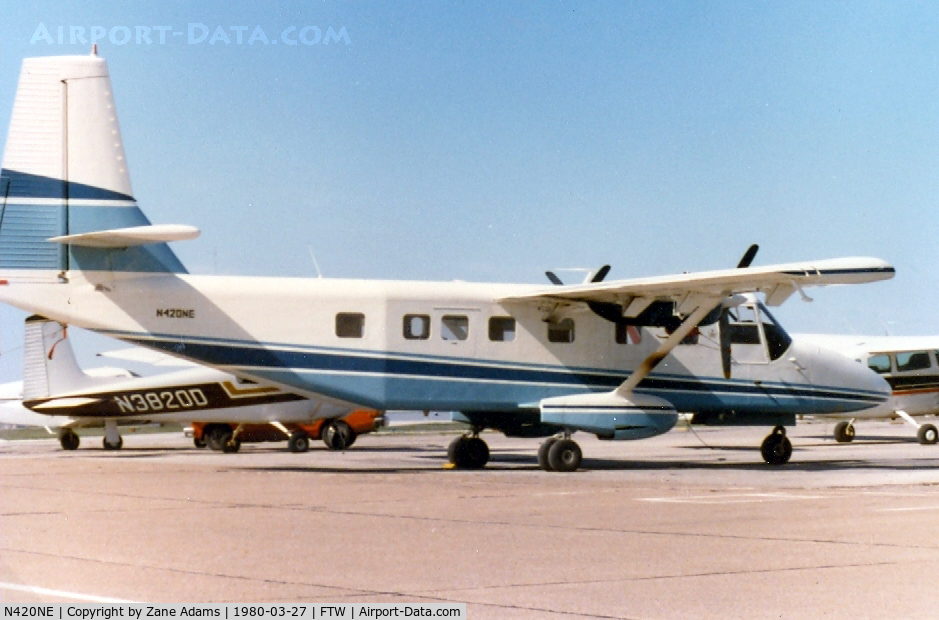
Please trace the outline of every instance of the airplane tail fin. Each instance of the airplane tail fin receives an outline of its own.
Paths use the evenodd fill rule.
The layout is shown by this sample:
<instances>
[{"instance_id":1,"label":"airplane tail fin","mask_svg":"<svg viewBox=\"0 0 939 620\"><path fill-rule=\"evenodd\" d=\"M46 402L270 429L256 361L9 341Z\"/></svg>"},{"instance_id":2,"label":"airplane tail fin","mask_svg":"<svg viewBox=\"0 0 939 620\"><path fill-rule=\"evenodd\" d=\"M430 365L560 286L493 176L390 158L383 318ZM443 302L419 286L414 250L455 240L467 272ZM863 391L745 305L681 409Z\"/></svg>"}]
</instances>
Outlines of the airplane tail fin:
<instances>
[{"instance_id":1,"label":"airplane tail fin","mask_svg":"<svg viewBox=\"0 0 939 620\"><path fill-rule=\"evenodd\" d=\"M112 93L107 61L94 54L87 56L54 56L24 59L0 174L0 279L24 281L55 281L69 271L152 272L186 273L184 267L165 242L193 237L192 228L182 234L179 227L152 226L134 200Z\"/></svg>"},{"instance_id":2,"label":"airplane tail fin","mask_svg":"<svg viewBox=\"0 0 939 620\"><path fill-rule=\"evenodd\" d=\"M67 335L67 328L61 324L34 314L25 320L25 345L23 361L23 400L39 399L77 390L92 385L95 381L83 372L77 361Z\"/></svg>"}]
</instances>

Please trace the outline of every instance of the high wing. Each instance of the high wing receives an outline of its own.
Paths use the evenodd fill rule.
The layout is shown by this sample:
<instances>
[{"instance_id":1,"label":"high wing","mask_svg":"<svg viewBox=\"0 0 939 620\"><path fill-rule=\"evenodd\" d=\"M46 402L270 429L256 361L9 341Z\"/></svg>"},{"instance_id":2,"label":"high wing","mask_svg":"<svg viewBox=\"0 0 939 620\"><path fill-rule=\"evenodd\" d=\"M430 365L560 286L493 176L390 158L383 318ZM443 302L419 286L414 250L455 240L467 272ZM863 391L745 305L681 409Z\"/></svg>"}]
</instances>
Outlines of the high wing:
<instances>
[{"instance_id":1,"label":"high wing","mask_svg":"<svg viewBox=\"0 0 939 620\"><path fill-rule=\"evenodd\" d=\"M524 302L594 302L619 304L625 317L636 317L654 301L669 301L678 303L677 311L683 314L691 312L699 306L734 294L760 292L766 294L766 305L777 306L804 287L862 283L892 278L896 270L889 264L881 259L856 257L821 260L757 267L739 268L566 286L554 286L540 291L499 299L501 303Z\"/></svg>"}]
</instances>

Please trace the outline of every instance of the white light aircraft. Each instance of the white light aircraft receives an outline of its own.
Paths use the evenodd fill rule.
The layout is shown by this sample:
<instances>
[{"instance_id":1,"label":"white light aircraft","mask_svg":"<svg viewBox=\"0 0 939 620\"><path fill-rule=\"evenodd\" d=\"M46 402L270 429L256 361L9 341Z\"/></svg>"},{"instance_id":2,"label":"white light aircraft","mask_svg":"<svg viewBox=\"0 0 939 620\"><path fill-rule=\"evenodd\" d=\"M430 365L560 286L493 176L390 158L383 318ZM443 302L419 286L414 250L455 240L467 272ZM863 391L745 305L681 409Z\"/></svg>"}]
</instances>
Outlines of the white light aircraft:
<instances>
[{"instance_id":1,"label":"white light aircraft","mask_svg":"<svg viewBox=\"0 0 939 620\"><path fill-rule=\"evenodd\" d=\"M892 396L888 401L876 407L848 414L837 414L829 417L844 418L835 425L834 436L836 440L843 443L852 441L855 436L854 424L857 420L899 418L916 428L918 441L925 445L936 444L939 439L939 432L933 423L918 423L915 417L939 415L939 336L904 337L888 336L820 335L813 334L797 336L801 340L815 343L840 353L865 365L884 377L891 386Z\"/></svg>"},{"instance_id":2,"label":"white light aircraft","mask_svg":"<svg viewBox=\"0 0 939 620\"><path fill-rule=\"evenodd\" d=\"M793 449L784 431L800 413L855 411L877 405L888 397L888 384L869 370L838 355L794 342L764 307L741 294L760 292L771 307L810 286L867 282L891 278L895 269L879 259L845 258L751 268L749 252L740 268L576 285L552 285L206 276L189 275L166 243L197 237L199 230L185 225L151 225L133 198L105 60L93 55L25 59L4 156L0 193L4 214L0 229L0 300L31 312L212 366L248 379L273 383L313 398L325 396L380 409L459 411L474 430L450 445L450 460L459 467L482 467L489 459L488 447L477 433L491 427L509 435L549 437L539 451L539 462L546 470L573 471L581 462L581 448L569 437L577 430L616 440L641 439L669 431L680 412L693 412L700 422L776 426L761 447L766 462L786 463Z\"/></svg>"},{"instance_id":3,"label":"white light aircraft","mask_svg":"<svg viewBox=\"0 0 939 620\"><path fill-rule=\"evenodd\" d=\"M85 373L77 363L65 326L35 315L25 321L24 373L19 401L7 403L0 422L56 429L63 450L76 450L81 442L75 429L104 426L103 447L107 450L120 449L124 443L117 426L136 426L152 423L205 423L204 437L210 448L232 453L239 449L243 430L250 431L250 425L267 424L279 430L287 440L290 452L308 451L310 438L302 426L326 419L321 435L329 447L347 447L353 437L342 418L361 408L350 404L322 399L311 400L269 383L256 383L217 370L197 365L181 370L142 378L122 369L102 369L95 373Z\"/></svg>"}]
</instances>

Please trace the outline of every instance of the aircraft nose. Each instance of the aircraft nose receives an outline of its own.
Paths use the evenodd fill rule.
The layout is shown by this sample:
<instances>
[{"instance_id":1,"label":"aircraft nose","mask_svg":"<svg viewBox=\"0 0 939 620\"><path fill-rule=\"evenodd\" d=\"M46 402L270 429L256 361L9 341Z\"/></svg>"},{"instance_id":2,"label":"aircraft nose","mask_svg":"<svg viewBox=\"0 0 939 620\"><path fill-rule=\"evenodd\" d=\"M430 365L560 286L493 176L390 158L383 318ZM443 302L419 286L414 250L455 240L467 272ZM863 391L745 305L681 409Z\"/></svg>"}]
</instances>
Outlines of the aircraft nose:
<instances>
[{"instance_id":1,"label":"aircraft nose","mask_svg":"<svg viewBox=\"0 0 939 620\"><path fill-rule=\"evenodd\" d=\"M856 411L871 408L887 401L891 395L891 387L883 378L858 361L820 347L803 345L793 349L796 354L791 358L813 385L825 388L828 397L833 405L832 411ZM812 360L810 364L800 364L800 359Z\"/></svg>"}]
</instances>

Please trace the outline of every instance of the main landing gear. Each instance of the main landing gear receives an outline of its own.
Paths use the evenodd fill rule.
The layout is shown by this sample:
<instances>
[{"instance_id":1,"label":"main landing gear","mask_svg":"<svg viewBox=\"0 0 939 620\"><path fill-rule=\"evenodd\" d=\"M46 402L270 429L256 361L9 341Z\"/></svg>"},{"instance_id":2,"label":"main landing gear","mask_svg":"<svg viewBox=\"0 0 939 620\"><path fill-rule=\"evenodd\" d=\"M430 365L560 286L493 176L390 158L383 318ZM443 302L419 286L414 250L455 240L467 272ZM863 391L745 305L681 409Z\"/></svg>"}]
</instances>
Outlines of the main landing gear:
<instances>
[{"instance_id":1,"label":"main landing gear","mask_svg":"<svg viewBox=\"0 0 939 620\"><path fill-rule=\"evenodd\" d=\"M582 459L582 452L578 444L570 438L570 434L565 432L564 436L547 438L538 449L538 463L541 468L547 471L562 472L573 472L580 466Z\"/></svg>"},{"instance_id":2,"label":"main landing gear","mask_svg":"<svg viewBox=\"0 0 939 620\"><path fill-rule=\"evenodd\" d=\"M116 421L112 419L105 420L105 433L102 442L103 448L106 450L119 450L122 448L123 442L118 430Z\"/></svg>"},{"instance_id":3,"label":"main landing gear","mask_svg":"<svg viewBox=\"0 0 939 620\"><path fill-rule=\"evenodd\" d=\"M786 431L784 426L776 426L770 434L763 441L761 447L761 454L765 462L772 465L781 465L788 462L792 453L792 445L786 435Z\"/></svg>"},{"instance_id":4,"label":"main landing gear","mask_svg":"<svg viewBox=\"0 0 939 620\"><path fill-rule=\"evenodd\" d=\"M478 433L475 432L471 435L464 435L457 438L452 441L448 448L448 457L449 461L455 468L462 469L479 469L485 466L489 459L490 454L488 446L485 441L478 437Z\"/></svg>"},{"instance_id":5,"label":"main landing gear","mask_svg":"<svg viewBox=\"0 0 939 620\"><path fill-rule=\"evenodd\" d=\"M238 452L240 448L241 442L232 428L226 424L213 424L204 429L203 436L208 447L213 450L228 453Z\"/></svg>"}]
</instances>

